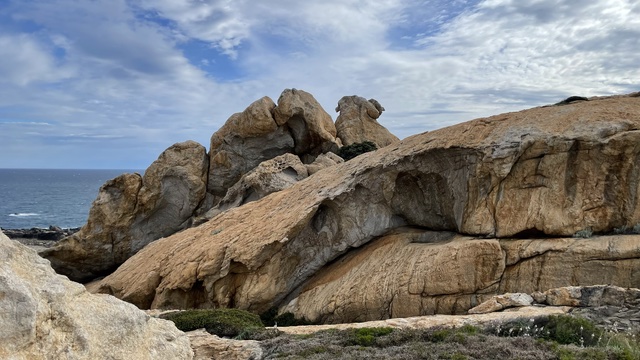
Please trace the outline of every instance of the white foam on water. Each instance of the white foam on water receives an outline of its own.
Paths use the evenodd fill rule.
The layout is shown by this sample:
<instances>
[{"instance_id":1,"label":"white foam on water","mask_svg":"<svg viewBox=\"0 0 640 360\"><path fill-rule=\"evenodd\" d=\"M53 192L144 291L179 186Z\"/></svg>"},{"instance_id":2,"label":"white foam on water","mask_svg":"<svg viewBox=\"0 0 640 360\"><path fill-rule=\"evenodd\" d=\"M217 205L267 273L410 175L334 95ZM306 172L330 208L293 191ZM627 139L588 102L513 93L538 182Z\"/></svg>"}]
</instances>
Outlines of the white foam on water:
<instances>
[{"instance_id":1,"label":"white foam on water","mask_svg":"<svg viewBox=\"0 0 640 360\"><path fill-rule=\"evenodd\" d=\"M8 215L8 216L13 217L25 217L34 216L38 216L41 214L33 213L13 213Z\"/></svg>"}]
</instances>

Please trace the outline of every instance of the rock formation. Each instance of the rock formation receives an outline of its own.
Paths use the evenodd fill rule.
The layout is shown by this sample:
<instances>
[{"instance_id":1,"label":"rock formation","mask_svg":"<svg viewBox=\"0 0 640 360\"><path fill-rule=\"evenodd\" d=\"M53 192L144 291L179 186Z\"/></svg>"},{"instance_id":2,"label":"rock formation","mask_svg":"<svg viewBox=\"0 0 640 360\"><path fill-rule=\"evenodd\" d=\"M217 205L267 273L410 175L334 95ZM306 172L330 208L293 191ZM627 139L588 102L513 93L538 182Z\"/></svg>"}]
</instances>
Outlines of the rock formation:
<instances>
[{"instance_id":1,"label":"rock formation","mask_svg":"<svg viewBox=\"0 0 640 360\"><path fill-rule=\"evenodd\" d=\"M109 296L89 294L81 284L74 283L54 272L47 261L41 258L33 251L0 233L0 358L7 359L192 359L193 355L188 338L169 321L152 318L132 305Z\"/></svg>"},{"instance_id":2,"label":"rock formation","mask_svg":"<svg viewBox=\"0 0 640 360\"><path fill-rule=\"evenodd\" d=\"M354 95L341 98L335 111L340 113L336 121L336 125L337 135L345 146L366 141L371 141L379 148L386 146L399 141L397 137L392 134L384 127L377 122L377 120L385 109L374 99L367 100L364 98Z\"/></svg>"},{"instance_id":3,"label":"rock formation","mask_svg":"<svg viewBox=\"0 0 640 360\"><path fill-rule=\"evenodd\" d=\"M215 335L209 334L203 329L191 331L186 333L190 341L195 354L194 360L257 360L263 358L263 352L258 341L250 340L238 340L221 338Z\"/></svg>"},{"instance_id":4,"label":"rock formation","mask_svg":"<svg viewBox=\"0 0 640 360\"><path fill-rule=\"evenodd\" d=\"M242 112L232 115L220 130L212 134L209 154L205 154L205 148L192 141L177 144L168 149L145 172L143 177L137 174L125 174L104 184L90 212L88 223L76 234L65 239L42 255L50 260L57 271L79 281L87 281L109 273L151 241L170 235L187 227L197 225L232 207L239 206L285 188L315 172L344 161L334 154L342 144L336 136L336 130L330 116L309 93L294 89L285 89L279 98L277 106L268 96L254 102ZM379 131L380 125L374 121L370 124ZM374 101L369 105L381 107ZM359 129L367 133L366 127Z\"/></svg>"},{"instance_id":5,"label":"rock formation","mask_svg":"<svg viewBox=\"0 0 640 360\"><path fill-rule=\"evenodd\" d=\"M271 193L283 190L308 176L307 168L296 155L288 153L263 162L242 177L238 182L228 189L225 196L216 207L210 210L205 217L209 219L227 209L240 206L252 201L262 198Z\"/></svg>"},{"instance_id":6,"label":"rock formation","mask_svg":"<svg viewBox=\"0 0 640 360\"><path fill-rule=\"evenodd\" d=\"M221 129L212 134L210 148L210 162L208 192L212 195L211 206L217 205L227 192L243 175L256 167L262 162L287 153L293 153L310 162L319 154L330 151L336 151L339 145L336 139L336 130L330 116L322 108L312 95L301 90L285 89L279 98L277 106L268 96L253 103L242 112L232 115Z\"/></svg>"},{"instance_id":7,"label":"rock formation","mask_svg":"<svg viewBox=\"0 0 640 360\"><path fill-rule=\"evenodd\" d=\"M100 283L99 289L145 308L235 307L260 312L276 306L312 320L335 322L438 313L462 313L497 293L542 291L559 286L609 283L627 287L640 287L640 279L634 271L639 265L638 236L597 237L592 239L569 238L574 234L586 230L601 233L640 223L639 187L640 169L636 166L640 153L640 98L627 96L596 99L558 107L544 107L480 119L412 137L349 162L327 168L284 190L222 213L205 223L148 245Z\"/></svg>"},{"instance_id":8,"label":"rock formation","mask_svg":"<svg viewBox=\"0 0 640 360\"><path fill-rule=\"evenodd\" d=\"M82 227L80 231L60 241L53 247L40 254L50 260L56 271L78 281L88 280L110 272L132 255L152 241L164 236L168 236L189 225L189 220L205 197L206 191L208 160L205 148L192 140L173 145L162 153L159 157L145 172L144 177L137 174L124 174L104 184L92 206L87 224Z\"/></svg>"}]
</instances>

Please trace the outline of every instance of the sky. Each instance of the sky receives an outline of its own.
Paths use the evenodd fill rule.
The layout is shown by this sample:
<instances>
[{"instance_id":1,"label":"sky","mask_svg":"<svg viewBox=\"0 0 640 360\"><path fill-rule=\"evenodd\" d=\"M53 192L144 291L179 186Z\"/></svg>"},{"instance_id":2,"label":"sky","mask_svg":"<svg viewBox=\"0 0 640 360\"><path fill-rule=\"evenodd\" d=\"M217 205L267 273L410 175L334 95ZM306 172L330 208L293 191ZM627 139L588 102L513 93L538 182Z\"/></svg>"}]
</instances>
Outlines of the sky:
<instances>
[{"instance_id":1,"label":"sky","mask_svg":"<svg viewBox=\"0 0 640 360\"><path fill-rule=\"evenodd\" d=\"M0 168L67 168L146 169L164 149L177 142L194 139L208 148L211 135L232 115L266 94L275 101L286 87L310 91L335 121L334 109L342 95L357 95L378 100L386 109L378 121L400 138L480 117L553 103L572 95L591 96L619 94L640 91L640 2L633 0L531 0L381 0L377 1L349 0L0 0Z\"/></svg>"}]
</instances>

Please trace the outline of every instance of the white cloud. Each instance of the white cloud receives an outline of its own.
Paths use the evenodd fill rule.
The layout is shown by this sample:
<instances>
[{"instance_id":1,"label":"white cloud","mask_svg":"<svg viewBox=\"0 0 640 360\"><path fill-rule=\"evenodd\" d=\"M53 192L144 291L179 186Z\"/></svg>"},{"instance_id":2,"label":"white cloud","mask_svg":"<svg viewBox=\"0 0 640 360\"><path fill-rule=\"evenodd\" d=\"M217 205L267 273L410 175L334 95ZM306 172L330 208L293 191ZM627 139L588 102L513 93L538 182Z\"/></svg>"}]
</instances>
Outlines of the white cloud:
<instances>
[{"instance_id":1,"label":"white cloud","mask_svg":"<svg viewBox=\"0 0 640 360\"><path fill-rule=\"evenodd\" d=\"M207 145L210 135L233 113L241 110L254 100L267 94L276 100L283 88L294 87L312 92L330 114L341 96L354 94L378 99L387 110L379 120L400 137L477 117L554 102L568 95L597 95L637 91L640 55L640 5L630 0L596 0L576 6L572 1L541 0L525 2L513 0L461 1L427 0L387 0L371 2L360 0L295 1L102 0L88 1L58 0L13 1L0 29L0 82L0 121L50 123L54 125L29 138L25 132L4 124L0 140L9 149L19 149L19 141L47 148L64 144L93 144L93 150L80 152L103 159L117 145L122 162L130 161L134 152L138 163L147 164L173 142L194 139ZM4 166L7 157L0 157L0 166ZM209 45L193 50L203 42Z\"/></svg>"},{"instance_id":2,"label":"white cloud","mask_svg":"<svg viewBox=\"0 0 640 360\"><path fill-rule=\"evenodd\" d=\"M26 86L32 83L53 82L61 80L70 75L68 70L58 66L55 59L50 53L49 49L44 46L33 36L26 34L0 34L0 73L0 82L9 82L21 86Z\"/></svg>"}]
</instances>

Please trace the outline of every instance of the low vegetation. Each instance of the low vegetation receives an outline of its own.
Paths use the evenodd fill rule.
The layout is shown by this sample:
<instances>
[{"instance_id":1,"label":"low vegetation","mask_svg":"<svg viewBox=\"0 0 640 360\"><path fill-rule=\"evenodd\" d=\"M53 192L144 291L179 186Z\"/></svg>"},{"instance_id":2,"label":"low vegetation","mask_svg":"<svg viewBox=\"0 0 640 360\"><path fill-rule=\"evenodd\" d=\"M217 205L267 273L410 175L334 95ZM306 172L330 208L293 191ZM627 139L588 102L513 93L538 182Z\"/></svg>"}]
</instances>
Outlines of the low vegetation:
<instances>
[{"instance_id":1,"label":"low vegetation","mask_svg":"<svg viewBox=\"0 0 640 360\"><path fill-rule=\"evenodd\" d=\"M460 360L483 359L505 359L540 360L544 359L573 360L583 359L596 360L617 360L640 359L640 345L633 334L621 334L614 331L599 328L589 321L581 318L569 316L559 316L543 319L507 323L484 328L467 325L459 328L405 329L379 328L363 328L340 331L336 330L323 331L310 335L289 335L283 334L261 342L267 359L439 359Z\"/></svg>"},{"instance_id":2,"label":"low vegetation","mask_svg":"<svg viewBox=\"0 0 640 360\"><path fill-rule=\"evenodd\" d=\"M396 329L388 327L358 328L343 330L327 330L308 335L291 335L280 332L274 325L283 326L305 322L287 313L280 315L273 309L262 314L262 318L246 311L234 309L212 309L208 310L191 310L166 314L161 317L174 322L179 329L186 331L204 328L210 333L223 337L258 340L263 348L266 359L435 359L461 360L482 359L503 359L540 360L544 359L573 360L581 359L596 360L625 360L640 359L640 342L636 333L619 333L616 328L607 329L599 327L587 319L566 315L501 323L484 328L468 325L457 328L405 329ZM265 322L273 326L265 328Z\"/></svg>"},{"instance_id":3,"label":"low vegetation","mask_svg":"<svg viewBox=\"0 0 640 360\"><path fill-rule=\"evenodd\" d=\"M254 333L260 332L265 328L259 316L246 311L237 309L222 309L189 310L171 313L161 316L165 319L173 321L178 329L182 331L189 331L203 328L208 332L215 335L223 337L247 337Z\"/></svg>"}]
</instances>

